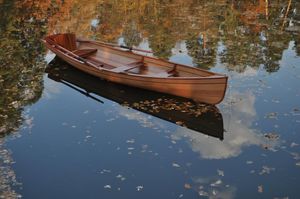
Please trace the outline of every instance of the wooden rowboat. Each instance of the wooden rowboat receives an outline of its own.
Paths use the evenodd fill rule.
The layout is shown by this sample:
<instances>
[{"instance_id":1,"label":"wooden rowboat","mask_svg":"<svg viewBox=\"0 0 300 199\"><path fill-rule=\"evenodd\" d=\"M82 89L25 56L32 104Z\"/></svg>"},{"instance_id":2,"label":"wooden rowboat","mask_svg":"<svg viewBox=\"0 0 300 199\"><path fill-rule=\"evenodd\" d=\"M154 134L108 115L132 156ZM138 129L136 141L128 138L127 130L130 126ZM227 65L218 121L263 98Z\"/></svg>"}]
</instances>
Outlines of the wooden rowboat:
<instances>
[{"instance_id":1,"label":"wooden rowboat","mask_svg":"<svg viewBox=\"0 0 300 199\"><path fill-rule=\"evenodd\" d=\"M48 49L55 53L59 57L70 64L74 67L80 70L100 78L110 81L135 87L146 89L178 96L188 98L193 100L210 104L218 104L223 100L227 86L227 76L204 70L164 60L142 55L132 51L136 49L129 49L125 50L119 47L115 47L101 42L79 39L73 34L68 33L64 34L56 34L45 37L43 41Z\"/></svg>"}]
</instances>

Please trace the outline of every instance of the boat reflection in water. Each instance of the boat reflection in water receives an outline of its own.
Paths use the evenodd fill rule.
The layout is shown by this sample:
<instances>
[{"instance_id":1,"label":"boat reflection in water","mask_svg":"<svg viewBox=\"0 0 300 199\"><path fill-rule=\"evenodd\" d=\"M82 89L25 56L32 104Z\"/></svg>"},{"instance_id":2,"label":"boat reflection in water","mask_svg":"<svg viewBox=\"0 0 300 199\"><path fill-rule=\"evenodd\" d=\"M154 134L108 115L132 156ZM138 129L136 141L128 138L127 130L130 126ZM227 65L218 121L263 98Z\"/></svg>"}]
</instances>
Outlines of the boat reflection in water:
<instances>
[{"instance_id":1,"label":"boat reflection in water","mask_svg":"<svg viewBox=\"0 0 300 199\"><path fill-rule=\"evenodd\" d=\"M213 137L223 140L224 136L223 120L222 115L216 106L198 103L187 99L160 93L117 84L96 78L86 74L70 66L56 57L54 60L50 62L46 70L49 78L55 81L60 82L97 101L104 103L103 101L99 99L99 96L116 102L120 104L151 115L176 124Z\"/></svg>"}]
</instances>

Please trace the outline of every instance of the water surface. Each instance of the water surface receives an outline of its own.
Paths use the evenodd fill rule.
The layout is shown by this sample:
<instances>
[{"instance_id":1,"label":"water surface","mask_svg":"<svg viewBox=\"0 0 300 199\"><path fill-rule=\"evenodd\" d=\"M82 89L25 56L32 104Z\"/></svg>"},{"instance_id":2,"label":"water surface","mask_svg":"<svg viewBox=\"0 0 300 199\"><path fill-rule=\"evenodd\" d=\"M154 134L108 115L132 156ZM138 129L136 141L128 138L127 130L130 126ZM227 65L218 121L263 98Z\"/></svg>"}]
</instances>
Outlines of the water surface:
<instances>
[{"instance_id":1,"label":"water surface","mask_svg":"<svg viewBox=\"0 0 300 199\"><path fill-rule=\"evenodd\" d=\"M296 0L260 1L217 1L209 2L197 0L158 1L154 0L124 1L103 0L87 1L68 0L62 1L16 1L1 0L0 6L0 196L4 198L217 198L299 198L300 170L300 86L300 53L299 49L300 27L300 4ZM229 75L229 86L224 101L216 106L210 106L175 97L114 84L83 74L56 58L42 46L40 40L43 36L60 32L76 32L79 36L152 50L154 56Z\"/></svg>"}]
</instances>

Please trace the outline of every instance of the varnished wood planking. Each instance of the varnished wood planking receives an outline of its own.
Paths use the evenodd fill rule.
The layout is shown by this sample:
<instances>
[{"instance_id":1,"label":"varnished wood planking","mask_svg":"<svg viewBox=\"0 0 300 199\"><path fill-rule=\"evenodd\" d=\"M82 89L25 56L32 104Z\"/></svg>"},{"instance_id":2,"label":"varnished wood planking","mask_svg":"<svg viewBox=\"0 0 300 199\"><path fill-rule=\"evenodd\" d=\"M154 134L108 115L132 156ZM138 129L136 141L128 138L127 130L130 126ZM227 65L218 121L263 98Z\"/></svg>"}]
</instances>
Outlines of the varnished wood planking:
<instances>
[{"instance_id":1,"label":"varnished wood planking","mask_svg":"<svg viewBox=\"0 0 300 199\"><path fill-rule=\"evenodd\" d=\"M89 65L82 61L72 57L72 53L66 54L54 45L51 45L45 41L46 46L60 57L75 67L85 72L110 81L137 87L166 93L193 99L194 100L212 104L216 104L222 101L224 97L227 85L227 77L223 75L175 63L155 58L143 56L132 52L125 51L110 47L106 47L92 43L79 44L79 49L92 48L98 49L97 52L86 59L88 61L93 61L94 65ZM125 70L117 69L119 67L127 68L126 65L136 62L143 63L138 67L143 67L143 73L137 74ZM166 77L173 74L168 73L176 64L176 74L179 76L171 77ZM103 67L99 64L100 67L92 67L97 64L97 61L104 63ZM154 76L157 74L166 74L159 76L161 75ZM140 70L134 70L137 72Z\"/></svg>"}]
</instances>

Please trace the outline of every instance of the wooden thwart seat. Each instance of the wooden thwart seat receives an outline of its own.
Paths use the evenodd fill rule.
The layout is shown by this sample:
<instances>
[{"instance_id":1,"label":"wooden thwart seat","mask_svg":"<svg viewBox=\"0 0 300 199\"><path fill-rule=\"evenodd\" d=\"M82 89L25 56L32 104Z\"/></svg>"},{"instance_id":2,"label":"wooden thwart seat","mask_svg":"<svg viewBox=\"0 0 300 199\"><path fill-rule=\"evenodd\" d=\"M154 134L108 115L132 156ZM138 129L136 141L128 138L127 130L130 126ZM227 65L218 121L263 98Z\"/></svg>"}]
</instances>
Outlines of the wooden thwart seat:
<instances>
[{"instance_id":1,"label":"wooden thwart seat","mask_svg":"<svg viewBox=\"0 0 300 199\"><path fill-rule=\"evenodd\" d=\"M125 71L138 67L136 66L131 66L125 65L123 66L117 67L111 70L113 72L119 73L123 72L127 72Z\"/></svg>"},{"instance_id":2,"label":"wooden thwart seat","mask_svg":"<svg viewBox=\"0 0 300 199\"><path fill-rule=\"evenodd\" d=\"M80 57L85 58L97 52L97 49L79 49L74 51L72 52Z\"/></svg>"},{"instance_id":3,"label":"wooden thwart seat","mask_svg":"<svg viewBox=\"0 0 300 199\"><path fill-rule=\"evenodd\" d=\"M177 77L178 75L177 68L177 64L175 64L171 70L168 70L164 71L154 74L153 75L152 73L153 77L160 77L164 78L171 77Z\"/></svg>"},{"instance_id":4,"label":"wooden thwart seat","mask_svg":"<svg viewBox=\"0 0 300 199\"><path fill-rule=\"evenodd\" d=\"M143 66L143 62L135 62L125 65L117 67L111 70L113 72L119 73L128 71L129 70L139 67Z\"/></svg>"},{"instance_id":5,"label":"wooden thwart seat","mask_svg":"<svg viewBox=\"0 0 300 199\"><path fill-rule=\"evenodd\" d=\"M153 74L153 77L171 77L175 75L172 73L167 72L163 71L165 72L161 72L159 73Z\"/></svg>"}]
</instances>

